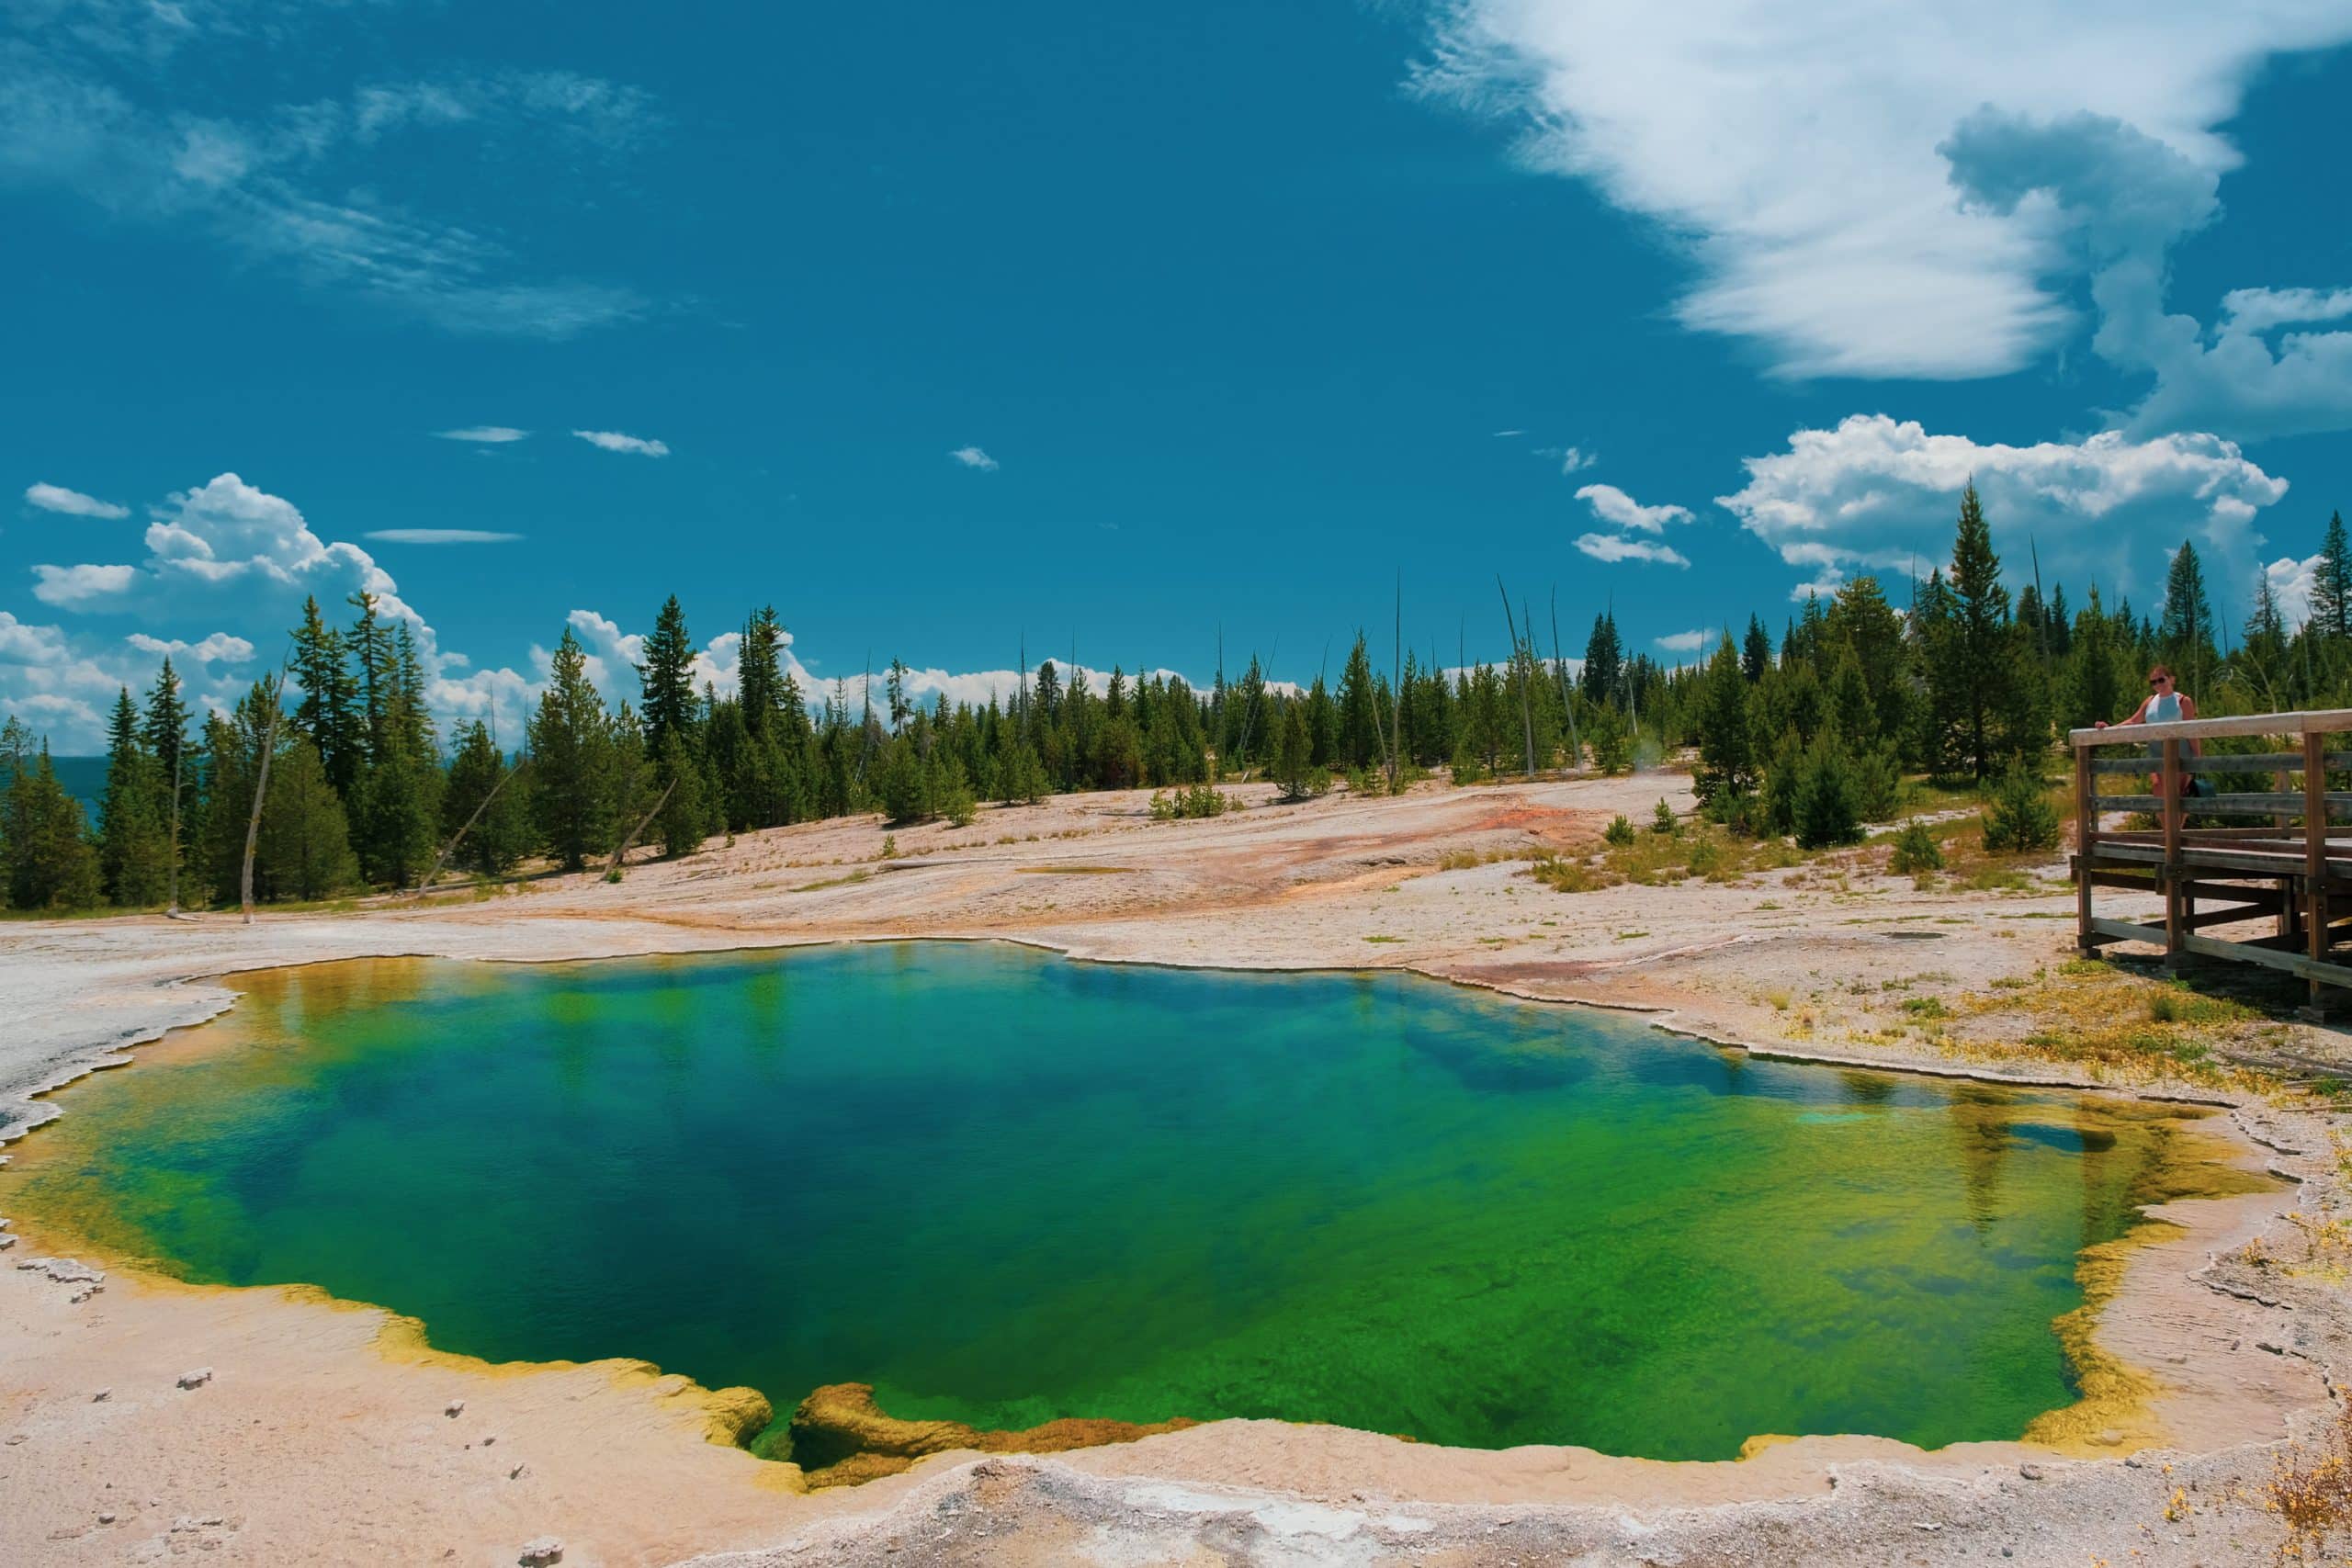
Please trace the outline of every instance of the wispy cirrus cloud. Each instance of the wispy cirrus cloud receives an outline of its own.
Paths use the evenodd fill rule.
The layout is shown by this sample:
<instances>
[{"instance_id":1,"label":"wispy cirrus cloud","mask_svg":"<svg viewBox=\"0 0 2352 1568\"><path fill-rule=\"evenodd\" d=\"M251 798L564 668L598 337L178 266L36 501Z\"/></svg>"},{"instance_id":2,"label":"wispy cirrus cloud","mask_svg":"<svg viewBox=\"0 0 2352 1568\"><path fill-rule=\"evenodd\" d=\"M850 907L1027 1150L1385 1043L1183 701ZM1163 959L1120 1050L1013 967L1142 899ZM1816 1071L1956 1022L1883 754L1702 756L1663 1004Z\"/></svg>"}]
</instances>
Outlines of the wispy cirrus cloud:
<instances>
[{"instance_id":1,"label":"wispy cirrus cloud","mask_svg":"<svg viewBox=\"0 0 2352 1568\"><path fill-rule=\"evenodd\" d=\"M525 536L518 533L466 529L417 527L413 528L394 528L368 531L362 536L368 540L389 543L424 546L503 543L519 541Z\"/></svg>"},{"instance_id":2,"label":"wispy cirrus cloud","mask_svg":"<svg viewBox=\"0 0 2352 1568\"><path fill-rule=\"evenodd\" d=\"M623 284L535 276L528 259L503 239L372 194L380 187L378 149L394 137L447 127L505 143L518 158L541 142L571 154L622 155L659 130L662 117L640 90L563 72L519 71L356 86L346 95L254 111L200 85L208 77L162 62L180 48L232 50L213 62L221 82L249 82L269 51L300 36L291 14L246 30L239 7L187 5L130 7L102 4L16 7L14 37L0 37L0 186L62 190L113 219L198 232L219 246L322 289L351 293L454 333L560 338L646 313L650 302ZM169 40L166 50L135 46L137 39Z\"/></svg>"},{"instance_id":3,"label":"wispy cirrus cloud","mask_svg":"<svg viewBox=\"0 0 2352 1568\"><path fill-rule=\"evenodd\" d=\"M1575 547L1589 557L1609 563L1637 561L1687 568L1691 564L1688 558L1671 547L1661 543L1622 536L1587 533L1574 539Z\"/></svg>"},{"instance_id":4,"label":"wispy cirrus cloud","mask_svg":"<svg viewBox=\"0 0 2352 1568\"><path fill-rule=\"evenodd\" d=\"M63 487L45 482L36 482L26 489L23 499L30 505L52 513L96 519L119 520L129 516L129 508Z\"/></svg>"},{"instance_id":5,"label":"wispy cirrus cloud","mask_svg":"<svg viewBox=\"0 0 2352 1568\"><path fill-rule=\"evenodd\" d=\"M527 438L531 432L518 428L491 425L476 425L432 433L436 438L457 442L482 445L503 445L515 443Z\"/></svg>"},{"instance_id":6,"label":"wispy cirrus cloud","mask_svg":"<svg viewBox=\"0 0 2352 1568\"><path fill-rule=\"evenodd\" d=\"M670 448L661 440L639 437L617 432L604 431L574 430L571 434L605 451L663 458L670 455Z\"/></svg>"},{"instance_id":7,"label":"wispy cirrus cloud","mask_svg":"<svg viewBox=\"0 0 2352 1568\"><path fill-rule=\"evenodd\" d=\"M991 472L1000 469L1000 462L978 446L967 446L951 451L948 455L953 460L968 468Z\"/></svg>"}]
</instances>

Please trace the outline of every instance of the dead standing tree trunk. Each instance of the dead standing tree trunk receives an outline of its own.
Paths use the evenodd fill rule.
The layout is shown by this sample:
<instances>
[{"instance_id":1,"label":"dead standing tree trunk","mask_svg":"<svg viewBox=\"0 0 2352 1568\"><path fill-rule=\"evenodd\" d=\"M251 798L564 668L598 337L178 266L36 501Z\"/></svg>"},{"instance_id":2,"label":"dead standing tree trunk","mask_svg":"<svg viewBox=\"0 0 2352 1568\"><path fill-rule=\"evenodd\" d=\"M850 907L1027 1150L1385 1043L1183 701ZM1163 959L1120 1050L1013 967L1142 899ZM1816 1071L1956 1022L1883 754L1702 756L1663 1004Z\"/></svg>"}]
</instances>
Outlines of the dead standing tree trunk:
<instances>
[{"instance_id":1,"label":"dead standing tree trunk","mask_svg":"<svg viewBox=\"0 0 2352 1568\"><path fill-rule=\"evenodd\" d=\"M617 881L625 855L635 846L638 838L649 823L659 814L676 787L677 779L674 775L672 781L653 805L635 824L616 847L605 874L606 881Z\"/></svg>"},{"instance_id":2,"label":"dead standing tree trunk","mask_svg":"<svg viewBox=\"0 0 2352 1568\"><path fill-rule=\"evenodd\" d=\"M1497 586L1504 603L1511 649L1510 665L1513 672L1518 678L1521 691L1525 742L1525 773L1531 780L1536 775L1529 674L1521 657L1521 646L1509 603L1507 590L1498 575Z\"/></svg>"},{"instance_id":3,"label":"dead standing tree trunk","mask_svg":"<svg viewBox=\"0 0 2352 1568\"><path fill-rule=\"evenodd\" d=\"M410 897L421 896L439 875L463 839L476 825L487 808L509 782L527 766L528 757L504 773L485 795L458 831L443 846L430 869L411 892Z\"/></svg>"},{"instance_id":4,"label":"dead standing tree trunk","mask_svg":"<svg viewBox=\"0 0 2352 1568\"><path fill-rule=\"evenodd\" d=\"M254 910L254 882L257 840L282 708L283 671L277 676L262 682L269 702L269 720L264 734L254 791L243 849L241 874L241 906L243 923L252 924Z\"/></svg>"}]
</instances>

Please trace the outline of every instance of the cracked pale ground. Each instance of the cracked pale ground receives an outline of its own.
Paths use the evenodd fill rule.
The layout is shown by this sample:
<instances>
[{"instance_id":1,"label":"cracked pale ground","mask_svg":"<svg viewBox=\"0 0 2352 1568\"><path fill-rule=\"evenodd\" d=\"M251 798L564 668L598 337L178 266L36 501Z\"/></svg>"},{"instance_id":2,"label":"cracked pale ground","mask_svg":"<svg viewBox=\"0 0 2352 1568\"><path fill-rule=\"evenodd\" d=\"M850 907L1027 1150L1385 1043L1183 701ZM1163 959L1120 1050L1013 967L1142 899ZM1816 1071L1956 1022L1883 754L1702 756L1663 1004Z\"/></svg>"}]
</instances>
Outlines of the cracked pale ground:
<instances>
[{"instance_id":1,"label":"cracked pale ground","mask_svg":"<svg viewBox=\"0 0 2352 1568\"><path fill-rule=\"evenodd\" d=\"M2244 1494L2268 1474L2278 1444L2329 1419L2327 1381L2346 1361L2344 1271L2329 1221L2346 1201L2327 1118L2302 1098L2170 1086L2233 1107L2211 1123L2290 1182L2256 1196L2170 1205L2180 1230L2131 1252L2098 1343L2156 1383L2135 1429L2097 1432L2067 1452L1996 1442L1925 1453L1874 1438L1805 1438L1738 1462L1662 1465L1561 1449L1453 1451L1332 1428L1236 1421L1047 1459L943 1454L872 1485L801 1494L796 1472L707 1441L707 1405L685 1381L616 1366L492 1368L427 1353L385 1314L293 1291L196 1291L117 1272L96 1295L44 1269L0 1269L0 1562L62 1564L194 1556L232 1562L514 1562L526 1541L553 1535L567 1563L663 1562L723 1552L742 1562L1486 1563L2237 1562L2267 1561L2278 1529ZM1588 846L1618 811L1644 822L1660 795L1687 811L1688 780L1660 775L1281 805L1253 786L1248 810L1213 821L1152 824L1140 793L985 810L972 828L900 829L889 863L873 820L771 831L608 885L592 876L548 879L514 895L334 913L0 926L0 1111L14 1137L54 1108L28 1097L232 1001L210 976L275 965L393 953L530 961L864 938L1009 937L1092 959L1260 967L1399 967L1532 996L1662 1010L1672 1027L1789 1055L2044 1082L2087 1082L2084 1068L2022 1046L2046 987L1999 988L2070 955L2072 898L2054 863L2024 893L1924 892L1877 873L1883 850L1736 883L1554 893L1495 853ZM2335 1031L2269 1025L2231 1032L2222 1050L2310 1072L2352 1058ZM1954 1035L1924 1035L1901 1003L1933 996L1967 1018ZM694 1272L695 1259L635 1253L616 1237L610 1267ZM33 1235L0 1260L40 1255Z\"/></svg>"}]
</instances>

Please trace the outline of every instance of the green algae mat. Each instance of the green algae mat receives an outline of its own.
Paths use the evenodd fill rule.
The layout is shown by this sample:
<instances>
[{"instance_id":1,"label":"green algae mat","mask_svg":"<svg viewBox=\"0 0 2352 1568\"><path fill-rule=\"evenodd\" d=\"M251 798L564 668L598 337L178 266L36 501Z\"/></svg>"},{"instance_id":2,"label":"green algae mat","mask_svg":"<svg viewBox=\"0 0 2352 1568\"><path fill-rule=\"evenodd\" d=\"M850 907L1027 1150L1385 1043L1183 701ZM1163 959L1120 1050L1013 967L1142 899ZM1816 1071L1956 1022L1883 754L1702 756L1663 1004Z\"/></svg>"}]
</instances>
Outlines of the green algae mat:
<instances>
[{"instance_id":1,"label":"green algae mat","mask_svg":"<svg viewBox=\"0 0 2352 1568\"><path fill-rule=\"evenodd\" d=\"M2081 1304L2076 1254L2127 1229L2180 1123L2105 1101L1765 1061L1681 1041L1620 1016L1510 1001L1397 975L1264 976L1079 964L1006 946L924 943L537 967L401 960L260 976L228 1020L141 1050L138 1065L75 1086L0 1197L96 1247L199 1283L306 1283L421 1317L438 1348L500 1360L640 1357L712 1385L752 1384L786 1412L815 1385L867 1381L889 1414L1010 1429L1060 1416L1316 1420L1476 1448L1559 1442L1661 1459L1729 1458L1755 1433L1876 1432L1927 1445L2009 1437L2075 1395L2052 1320Z\"/></svg>"}]
</instances>

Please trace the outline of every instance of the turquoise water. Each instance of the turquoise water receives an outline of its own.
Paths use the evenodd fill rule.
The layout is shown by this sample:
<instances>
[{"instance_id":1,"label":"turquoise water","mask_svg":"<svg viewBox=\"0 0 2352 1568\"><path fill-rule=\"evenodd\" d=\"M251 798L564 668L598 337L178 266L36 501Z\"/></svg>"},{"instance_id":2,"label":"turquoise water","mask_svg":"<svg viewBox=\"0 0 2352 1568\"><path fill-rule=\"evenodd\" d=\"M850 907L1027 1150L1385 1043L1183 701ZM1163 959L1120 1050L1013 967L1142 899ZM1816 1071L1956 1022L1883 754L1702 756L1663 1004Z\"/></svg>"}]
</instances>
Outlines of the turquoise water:
<instances>
[{"instance_id":1,"label":"turquoise water","mask_svg":"<svg viewBox=\"0 0 2352 1568\"><path fill-rule=\"evenodd\" d=\"M1001 945L907 944L541 967L403 961L261 976L232 1017L68 1091L67 1116L33 1139L16 1200L111 1249L209 1283L304 1282L422 1317L435 1346L500 1360L640 1357L712 1385L754 1385L785 1411L818 1384L869 1381L891 1414L1013 1428L1068 1415L1139 1421L1245 1416L1331 1422L1462 1446L1570 1443L1657 1458L1726 1458L1752 1434L1871 1431L1928 1444L2009 1436L2075 1396L2052 1319L2081 1303L2075 1254L2119 1234L2176 1125L2061 1093L2030 1093L1774 1063L1679 1041L1618 1016L1509 1001L1396 975L1261 976L1078 964Z\"/></svg>"}]
</instances>

